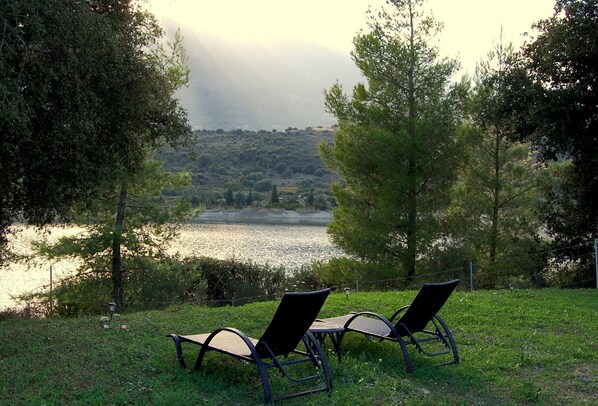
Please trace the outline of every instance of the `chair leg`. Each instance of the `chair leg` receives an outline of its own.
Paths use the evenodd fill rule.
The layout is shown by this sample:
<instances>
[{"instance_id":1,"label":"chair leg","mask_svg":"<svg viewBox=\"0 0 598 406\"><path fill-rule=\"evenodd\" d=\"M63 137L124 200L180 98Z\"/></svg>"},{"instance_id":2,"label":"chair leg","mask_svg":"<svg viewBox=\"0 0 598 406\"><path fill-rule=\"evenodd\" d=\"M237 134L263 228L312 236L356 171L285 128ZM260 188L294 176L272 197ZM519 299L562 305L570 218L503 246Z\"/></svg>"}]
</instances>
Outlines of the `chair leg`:
<instances>
[{"instance_id":1,"label":"chair leg","mask_svg":"<svg viewBox=\"0 0 598 406\"><path fill-rule=\"evenodd\" d=\"M200 349L194 368L195 371L199 370L202 362L205 356L205 354L208 350L208 346L204 345L201 345Z\"/></svg>"},{"instance_id":2,"label":"chair leg","mask_svg":"<svg viewBox=\"0 0 598 406\"><path fill-rule=\"evenodd\" d=\"M400 346L403 353L404 358L406 366L406 369L408 373L412 373L413 371L413 367L406 343L400 335L397 340Z\"/></svg>"},{"instance_id":3,"label":"chair leg","mask_svg":"<svg viewBox=\"0 0 598 406\"><path fill-rule=\"evenodd\" d=\"M271 389L265 365L255 350L251 349L254 356L255 361L262 384L264 392L264 397L265 403L272 403L272 398ZM205 356L209 349L207 345L202 345L197 358L194 368L194 370L199 370Z\"/></svg>"},{"instance_id":4,"label":"chair leg","mask_svg":"<svg viewBox=\"0 0 598 406\"><path fill-rule=\"evenodd\" d=\"M459 356L457 346L452 333L448 326L447 325L442 318L438 315L436 315L435 318L439 323L444 331L445 336L448 338L452 353L453 353L453 363L458 364L459 362Z\"/></svg>"},{"instance_id":5,"label":"chair leg","mask_svg":"<svg viewBox=\"0 0 598 406\"><path fill-rule=\"evenodd\" d=\"M187 368L183 357L182 344L182 343L179 337L175 334L171 334L168 336L173 339L175 346L177 354L177 360L181 368L185 369Z\"/></svg>"},{"instance_id":6,"label":"chair leg","mask_svg":"<svg viewBox=\"0 0 598 406\"><path fill-rule=\"evenodd\" d=\"M341 354L342 348L342 342L344 338L345 334L345 333L344 329L343 331L337 334L334 341L331 336L331 340L336 351L339 363L340 365L342 356Z\"/></svg>"},{"instance_id":7,"label":"chair leg","mask_svg":"<svg viewBox=\"0 0 598 406\"><path fill-rule=\"evenodd\" d=\"M256 359L256 365L261 379L264 392L264 399L265 403L272 403L272 396L271 389L268 376L266 370L266 368L259 355Z\"/></svg>"},{"instance_id":8,"label":"chair leg","mask_svg":"<svg viewBox=\"0 0 598 406\"><path fill-rule=\"evenodd\" d=\"M306 350L310 355L313 360L315 365L322 371L324 378L326 382L327 391L330 392L333 388L332 379L332 375L329 363L327 358L321 346L316 338L309 332L307 332L303 339ZM316 352L312 355L311 351ZM309 339L309 343L305 341Z\"/></svg>"}]
</instances>

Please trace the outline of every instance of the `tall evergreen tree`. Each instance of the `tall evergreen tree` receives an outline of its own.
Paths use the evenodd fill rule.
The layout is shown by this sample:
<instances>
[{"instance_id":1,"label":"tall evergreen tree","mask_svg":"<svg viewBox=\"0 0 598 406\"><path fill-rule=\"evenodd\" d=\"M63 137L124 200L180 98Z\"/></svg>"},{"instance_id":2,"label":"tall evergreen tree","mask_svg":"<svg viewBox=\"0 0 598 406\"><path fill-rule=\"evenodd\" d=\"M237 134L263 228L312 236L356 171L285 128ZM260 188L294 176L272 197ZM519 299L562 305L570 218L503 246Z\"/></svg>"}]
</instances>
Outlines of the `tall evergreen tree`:
<instances>
[{"instance_id":1,"label":"tall evergreen tree","mask_svg":"<svg viewBox=\"0 0 598 406\"><path fill-rule=\"evenodd\" d=\"M275 183L272 187L271 196L270 201L272 206L278 206L280 202L276 184Z\"/></svg>"},{"instance_id":2,"label":"tall evergreen tree","mask_svg":"<svg viewBox=\"0 0 598 406\"><path fill-rule=\"evenodd\" d=\"M247 196L245 200L245 204L247 207L251 207L253 203L252 189L251 191L251 188L248 192Z\"/></svg>"},{"instance_id":3,"label":"tall evergreen tree","mask_svg":"<svg viewBox=\"0 0 598 406\"><path fill-rule=\"evenodd\" d=\"M354 39L353 59L367 81L367 85L358 83L349 99L338 82L325 95L327 109L338 118L339 126L333 146L322 144L320 150L325 163L340 175L345 183L332 186L337 205L329 230L334 242L348 253L369 261L389 262L399 265L407 276L415 276L417 259L433 241L443 235L438 221L448 202L448 191L455 177L455 162L458 158L459 149L453 137L456 125L461 120L465 86L449 86L449 80L459 66L456 61L438 58L438 50L429 43L442 27L423 12L423 0L397 0L388 2L392 8L369 16L369 31L358 34Z\"/></svg>"},{"instance_id":4,"label":"tall evergreen tree","mask_svg":"<svg viewBox=\"0 0 598 406\"><path fill-rule=\"evenodd\" d=\"M244 193L240 190L235 193L234 199L234 203L235 207L239 208L243 208L244 207L246 203L246 199Z\"/></svg>"},{"instance_id":5,"label":"tall evergreen tree","mask_svg":"<svg viewBox=\"0 0 598 406\"><path fill-rule=\"evenodd\" d=\"M234 204L234 197L233 192L231 187L230 186L227 190L225 197L226 205L228 207L232 207Z\"/></svg>"},{"instance_id":6,"label":"tall evergreen tree","mask_svg":"<svg viewBox=\"0 0 598 406\"><path fill-rule=\"evenodd\" d=\"M310 188L306 201L306 203L309 207L313 208L314 206L314 192L313 188Z\"/></svg>"},{"instance_id":7,"label":"tall evergreen tree","mask_svg":"<svg viewBox=\"0 0 598 406\"><path fill-rule=\"evenodd\" d=\"M170 96L179 88L187 83L189 78L189 69L186 64L187 60L186 51L182 44L182 38L178 30L174 42L168 43L169 49L165 50L161 43L144 57L160 81L161 92ZM124 296L122 247L123 235L127 230L125 226L125 218L129 197L129 187L132 177L139 175L136 169L118 173L115 177L116 182L120 185L120 189L112 237L112 299L118 306L122 306ZM121 12L124 18L123 23L130 23L131 11L126 5L121 11L122 4L113 7L110 0L107 0L108 8L104 10L104 6L100 2L98 12L115 13L117 18ZM164 138L159 138L148 144L149 149L154 148L164 142ZM146 127L137 129L140 133L150 131ZM147 217L148 224L156 220ZM173 224L177 224L173 215Z\"/></svg>"},{"instance_id":8,"label":"tall evergreen tree","mask_svg":"<svg viewBox=\"0 0 598 406\"><path fill-rule=\"evenodd\" d=\"M541 226L539 213L540 183L543 166L538 165L529 145L512 140L515 135L511 117L503 108L506 69L514 56L512 48L499 43L477 67L474 79L475 85L472 97L472 123L460 128L467 154L460 169L460 181L456 185L453 211L454 223L460 231L453 237L453 241L464 240L474 254L472 258L479 264L478 284L492 287L499 283L499 276L496 272L497 265L510 269L522 269L510 262L516 258L527 257L532 247L536 245ZM503 270L500 276L508 279L508 272Z\"/></svg>"}]
</instances>

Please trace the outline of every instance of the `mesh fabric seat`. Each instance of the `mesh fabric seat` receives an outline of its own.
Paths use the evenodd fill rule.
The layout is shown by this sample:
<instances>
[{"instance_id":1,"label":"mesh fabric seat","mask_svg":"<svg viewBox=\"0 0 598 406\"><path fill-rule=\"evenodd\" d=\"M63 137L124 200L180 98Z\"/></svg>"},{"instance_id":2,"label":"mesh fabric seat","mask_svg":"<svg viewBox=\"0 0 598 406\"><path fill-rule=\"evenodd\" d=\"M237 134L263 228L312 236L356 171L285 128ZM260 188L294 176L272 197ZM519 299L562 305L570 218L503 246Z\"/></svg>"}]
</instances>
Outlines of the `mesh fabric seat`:
<instances>
[{"instance_id":1,"label":"mesh fabric seat","mask_svg":"<svg viewBox=\"0 0 598 406\"><path fill-rule=\"evenodd\" d=\"M376 341L391 341L399 344L403 354L408 372L413 372L413 367L407 345L414 345L420 353L430 356L452 355L452 359L442 364L459 363L459 357L457 347L451 331L438 313L445 303L459 282L459 279L442 283L427 283L423 285L411 304L400 308L388 319L376 313L370 312L356 312L342 316L323 319L321 321L341 326L345 329L339 336L336 348L340 351L342 341L345 334L351 332L360 333Z\"/></svg>"},{"instance_id":2,"label":"mesh fabric seat","mask_svg":"<svg viewBox=\"0 0 598 406\"><path fill-rule=\"evenodd\" d=\"M182 343L194 344L201 347L193 370L198 370L207 352L215 351L256 365L262 382L266 402L318 392L332 390L332 381L328 361L318 342L308 331L330 292L330 288L314 292L301 292L285 293L269 325L259 339L249 337L239 330L228 327L221 328L209 333L189 335L168 334L174 341L180 367L187 368L183 356ZM301 384L311 381L319 381L318 385L314 388L273 398L267 370L274 367L281 372L284 377L297 384ZM315 375L294 378L288 371L290 366L305 362L313 363L316 371Z\"/></svg>"}]
</instances>

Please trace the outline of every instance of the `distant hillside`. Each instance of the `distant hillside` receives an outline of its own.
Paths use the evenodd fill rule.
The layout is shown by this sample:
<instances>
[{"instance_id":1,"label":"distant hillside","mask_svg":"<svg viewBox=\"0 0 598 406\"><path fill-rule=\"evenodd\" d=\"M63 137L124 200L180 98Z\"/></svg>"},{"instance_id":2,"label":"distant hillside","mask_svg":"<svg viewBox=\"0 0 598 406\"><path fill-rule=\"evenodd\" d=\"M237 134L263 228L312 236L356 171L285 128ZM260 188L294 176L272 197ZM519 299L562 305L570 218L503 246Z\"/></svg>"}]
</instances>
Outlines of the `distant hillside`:
<instances>
[{"instance_id":1,"label":"distant hillside","mask_svg":"<svg viewBox=\"0 0 598 406\"><path fill-rule=\"evenodd\" d=\"M333 143L334 131L321 128L302 130L288 128L286 132L275 132L263 130L257 132L236 130L232 132L203 130L194 132L195 142L193 147L177 151L170 148L161 149L155 154L156 159L164 160L166 170L177 171L187 170L192 174L193 184L185 193L191 196L195 205L203 205L207 208L242 207L275 207L293 210L308 209L330 210L334 204L330 190L330 184L338 178L326 168L319 155L318 144L322 142ZM272 206L271 199L274 185L281 202ZM175 194L167 190L164 194Z\"/></svg>"}]
</instances>

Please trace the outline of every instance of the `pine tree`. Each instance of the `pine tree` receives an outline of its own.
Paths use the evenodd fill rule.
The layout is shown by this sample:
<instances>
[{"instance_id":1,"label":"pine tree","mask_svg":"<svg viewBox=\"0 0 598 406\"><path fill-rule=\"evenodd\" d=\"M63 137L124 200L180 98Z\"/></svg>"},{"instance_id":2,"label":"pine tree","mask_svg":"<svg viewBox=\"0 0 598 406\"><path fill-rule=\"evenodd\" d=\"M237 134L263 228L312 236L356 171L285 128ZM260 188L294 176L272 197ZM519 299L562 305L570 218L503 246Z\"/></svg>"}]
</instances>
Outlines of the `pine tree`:
<instances>
[{"instance_id":1,"label":"pine tree","mask_svg":"<svg viewBox=\"0 0 598 406\"><path fill-rule=\"evenodd\" d=\"M519 271L523 267L506 262L522 257L526 259L537 244L541 225L539 215L540 187L544 168L537 163L529 145L512 140L516 132L509 114L504 111L504 83L506 69L515 56L511 47L499 43L477 67L474 79L475 85L472 97L472 122L460 128L467 154L463 160L460 171L460 182L455 185L455 198L452 210L453 224L459 231L453 236L453 241L463 241L472 253L479 270L477 279L479 286L494 287L511 274ZM513 271L497 273L499 268L507 268Z\"/></svg>"},{"instance_id":2,"label":"pine tree","mask_svg":"<svg viewBox=\"0 0 598 406\"><path fill-rule=\"evenodd\" d=\"M329 228L333 241L348 253L368 261L393 263L409 276L415 275L417 258L444 233L437 223L448 201L448 190L454 179L459 150L454 139L455 128L462 115L464 86L449 86L449 80L459 66L456 61L438 58L437 50L428 43L441 27L422 13L422 0L391 1L393 10L370 15L369 32L358 34L354 39L353 59L367 81L367 85L358 83L349 99L338 82L326 94L326 107L338 118L339 126L333 146L322 144L320 150L325 163L342 177L344 184L333 185L333 193L338 205Z\"/></svg>"},{"instance_id":3,"label":"pine tree","mask_svg":"<svg viewBox=\"0 0 598 406\"><path fill-rule=\"evenodd\" d=\"M310 190L306 200L307 205L312 208L314 207L314 192L313 188L310 188Z\"/></svg>"},{"instance_id":4,"label":"pine tree","mask_svg":"<svg viewBox=\"0 0 598 406\"><path fill-rule=\"evenodd\" d=\"M253 203L252 189L251 191L250 189L245 200L245 205L250 208Z\"/></svg>"},{"instance_id":5,"label":"pine tree","mask_svg":"<svg viewBox=\"0 0 598 406\"><path fill-rule=\"evenodd\" d=\"M234 197L233 192L231 187L230 186L227 190L225 197L227 207L232 207L234 204Z\"/></svg>"},{"instance_id":6,"label":"pine tree","mask_svg":"<svg viewBox=\"0 0 598 406\"><path fill-rule=\"evenodd\" d=\"M270 202L271 202L272 206L278 206L279 204L279 197L276 184L275 183L272 187Z\"/></svg>"}]
</instances>

